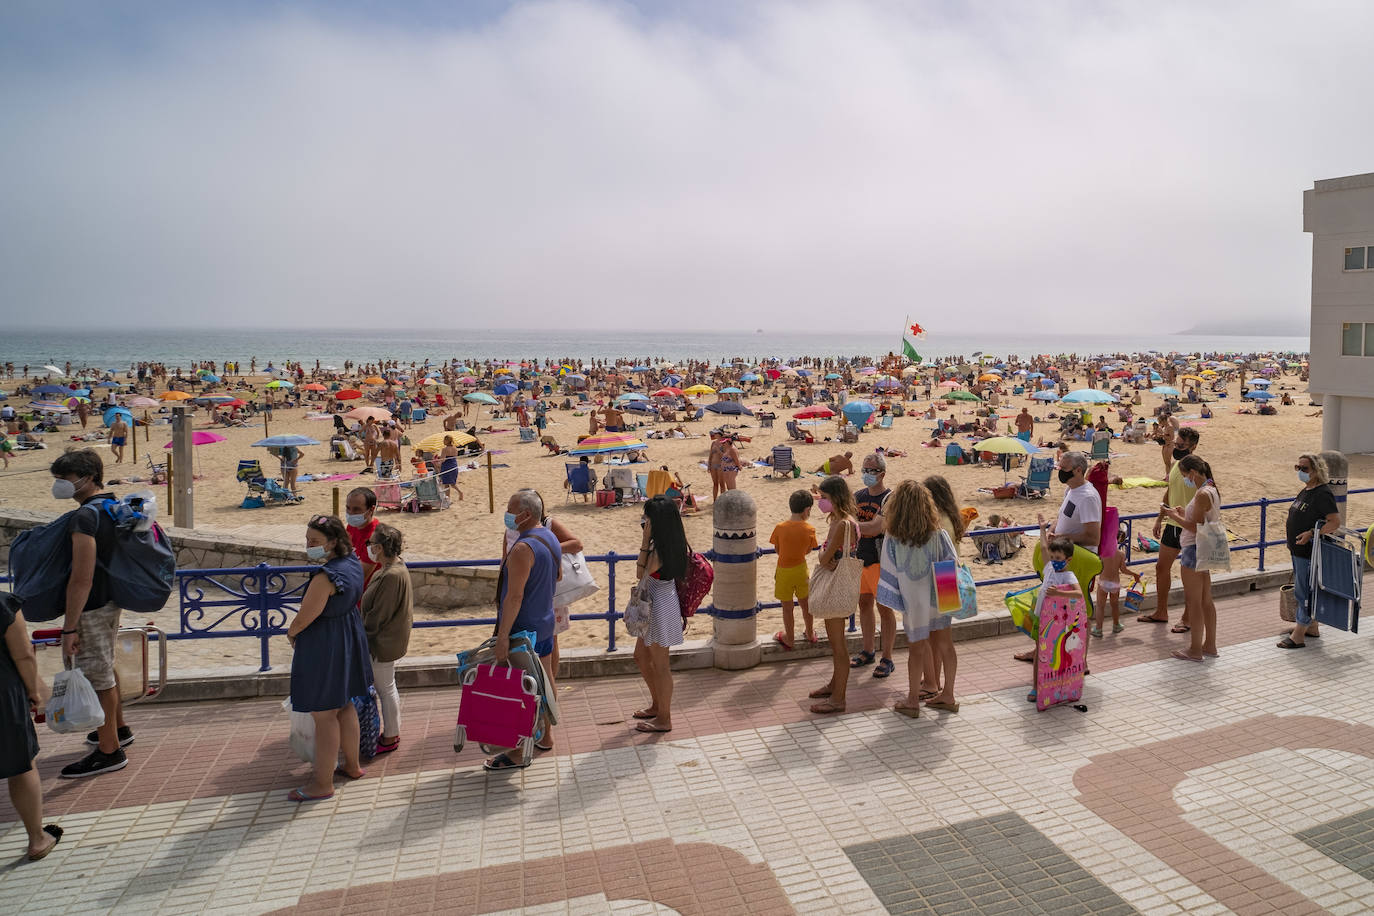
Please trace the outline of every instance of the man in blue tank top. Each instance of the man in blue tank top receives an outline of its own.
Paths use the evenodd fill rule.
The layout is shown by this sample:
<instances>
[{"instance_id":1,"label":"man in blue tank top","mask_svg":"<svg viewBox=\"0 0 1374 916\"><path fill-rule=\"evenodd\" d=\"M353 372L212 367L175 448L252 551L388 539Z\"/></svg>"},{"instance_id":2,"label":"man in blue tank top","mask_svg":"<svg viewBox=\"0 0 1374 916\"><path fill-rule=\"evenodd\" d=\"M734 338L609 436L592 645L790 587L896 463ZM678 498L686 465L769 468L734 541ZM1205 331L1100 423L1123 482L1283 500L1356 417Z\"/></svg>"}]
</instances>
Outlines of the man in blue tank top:
<instances>
[{"instance_id":1,"label":"man in blue tank top","mask_svg":"<svg viewBox=\"0 0 1374 916\"><path fill-rule=\"evenodd\" d=\"M509 664L510 634L523 630L533 631L536 635L535 650L551 683L553 678L552 663L554 620L554 591L561 574L561 547L557 537L542 525L543 505L537 493L531 490L519 490L509 498L504 520L507 528L518 532L518 539L507 553L502 573L498 601L499 610L494 653L498 664ZM518 748L487 761L486 768L490 770L527 766Z\"/></svg>"}]
</instances>

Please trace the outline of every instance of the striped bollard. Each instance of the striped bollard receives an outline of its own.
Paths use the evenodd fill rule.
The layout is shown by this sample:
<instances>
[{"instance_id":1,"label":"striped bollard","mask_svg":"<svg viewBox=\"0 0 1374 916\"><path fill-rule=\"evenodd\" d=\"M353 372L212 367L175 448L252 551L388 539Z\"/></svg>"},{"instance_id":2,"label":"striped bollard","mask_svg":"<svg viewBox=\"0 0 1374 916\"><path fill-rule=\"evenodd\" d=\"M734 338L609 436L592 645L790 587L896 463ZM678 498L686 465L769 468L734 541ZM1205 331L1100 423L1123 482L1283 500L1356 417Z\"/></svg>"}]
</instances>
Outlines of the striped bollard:
<instances>
[{"instance_id":1,"label":"striped bollard","mask_svg":"<svg viewBox=\"0 0 1374 916\"><path fill-rule=\"evenodd\" d=\"M756 618L759 608L757 592L756 505L752 497L740 490L730 490L721 495L713 504L713 540L712 563L715 576L712 589L714 624L713 654L715 667L727 670L737 670L755 666L761 661L761 647L757 639Z\"/></svg>"}]
</instances>

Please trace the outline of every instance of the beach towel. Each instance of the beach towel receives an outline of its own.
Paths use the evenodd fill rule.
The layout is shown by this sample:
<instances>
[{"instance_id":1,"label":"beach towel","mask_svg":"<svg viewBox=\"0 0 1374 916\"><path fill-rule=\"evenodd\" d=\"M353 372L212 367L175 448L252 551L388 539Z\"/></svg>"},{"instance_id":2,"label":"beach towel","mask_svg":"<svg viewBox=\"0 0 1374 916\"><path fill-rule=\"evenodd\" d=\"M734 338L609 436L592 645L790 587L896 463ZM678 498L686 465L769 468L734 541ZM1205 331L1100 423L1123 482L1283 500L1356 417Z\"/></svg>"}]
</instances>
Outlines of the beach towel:
<instances>
[{"instance_id":1,"label":"beach towel","mask_svg":"<svg viewBox=\"0 0 1374 916\"><path fill-rule=\"evenodd\" d=\"M1167 487L1167 481L1158 480L1153 478L1145 477L1125 477L1120 484L1112 484L1115 489Z\"/></svg>"}]
</instances>

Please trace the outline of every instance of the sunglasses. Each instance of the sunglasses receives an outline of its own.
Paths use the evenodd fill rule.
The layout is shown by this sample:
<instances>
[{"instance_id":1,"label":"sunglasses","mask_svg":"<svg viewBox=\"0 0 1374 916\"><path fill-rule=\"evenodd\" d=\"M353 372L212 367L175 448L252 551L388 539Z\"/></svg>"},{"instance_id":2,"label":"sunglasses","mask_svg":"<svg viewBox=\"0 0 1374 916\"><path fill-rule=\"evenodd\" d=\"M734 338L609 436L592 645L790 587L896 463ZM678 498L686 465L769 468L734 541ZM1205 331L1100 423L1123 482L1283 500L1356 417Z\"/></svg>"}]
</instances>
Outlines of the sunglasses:
<instances>
[{"instance_id":1,"label":"sunglasses","mask_svg":"<svg viewBox=\"0 0 1374 916\"><path fill-rule=\"evenodd\" d=\"M1297 464L1293 468L1298 471L1310 472L1311 468L1309 465Z\"/></svg>"}]
</instances>

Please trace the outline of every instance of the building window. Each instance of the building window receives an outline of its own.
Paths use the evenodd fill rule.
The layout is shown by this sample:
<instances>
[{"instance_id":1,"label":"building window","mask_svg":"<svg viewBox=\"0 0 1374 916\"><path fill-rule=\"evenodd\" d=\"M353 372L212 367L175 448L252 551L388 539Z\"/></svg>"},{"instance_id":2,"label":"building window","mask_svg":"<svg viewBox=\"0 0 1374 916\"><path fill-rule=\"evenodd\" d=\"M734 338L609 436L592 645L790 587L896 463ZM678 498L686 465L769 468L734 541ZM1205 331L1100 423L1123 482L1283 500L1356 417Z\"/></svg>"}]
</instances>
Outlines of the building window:
<instances>
[{"instance_id":1,"label":"building window","mask_svg":"<svg viewBox=\"0 0 1374 916\"><path fill-rule=\"evenodd\" d=\"M1344 270L1362 270L1366 268L1366 255L1367 251L1374 252L1374 247L1369 248L1363 247L1348 247L1344 249L1345 253ZM1368 266L1374 267L1374 262Z\"/></svg>"},{"instance_id":2,"label":"building window","mask_svg":"<svg viewBox=\"0 0 1374 916\"><path fill-rule=\"evenodd\" d=\"M1364 356L1369 357L1374 355L1374 323L1364 323Z\"/></svg>"},{"instance_id":3,"label":"building window","mask_svg":"<svg viewBox=\"0 0 1374 916\"><path fill-rule=\"evenodd\" d=\"M1364 324L1353 322L1342 324L1342 356L1359 356L1363 354L1363 336Z\"/></svg>"}]
</instances>

